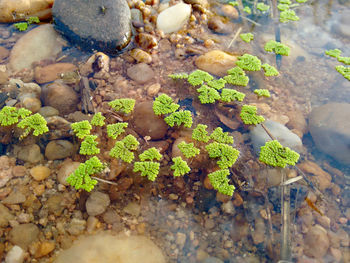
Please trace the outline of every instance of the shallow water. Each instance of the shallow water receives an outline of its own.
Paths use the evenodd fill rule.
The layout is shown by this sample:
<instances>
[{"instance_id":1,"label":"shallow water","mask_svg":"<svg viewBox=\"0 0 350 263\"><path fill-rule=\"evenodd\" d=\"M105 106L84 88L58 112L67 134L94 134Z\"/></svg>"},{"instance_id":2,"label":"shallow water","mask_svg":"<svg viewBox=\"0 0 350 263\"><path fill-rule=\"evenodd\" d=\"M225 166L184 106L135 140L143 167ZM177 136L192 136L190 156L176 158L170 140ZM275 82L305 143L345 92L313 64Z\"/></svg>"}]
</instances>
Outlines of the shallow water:
<instances>
[{"instance_id":1,"label":"shallow water","mask_svg":"<svg viewBox=\"0 0 350 263\"><path fill-rule=\"evenodd\" d=\"M230 200L204 187L205 167L201 167L189 175L174 179L164 169L163 174L152 184L132 174L133 184L123 191L105 184L99 184L97 190L111 194L111 204L107 210L117 213L111 220L105 214L97 216L99 223L93 232L107 230L148 236L160 247L169 262L278 262L281 258L281 229L280 176L272 183L274 172L257 162L246 128L241 125L234 131L221 123L216 112L229 116L226 108L201 105L195 97L195 91L181 82L174 82L166 76L175 72L190 72L195 70L194 60L199 54L191 53L182 57L176 54L176 41L168 41L166 36L159 44L159 49L153 52L152 68L155 72L154 82L161 83L161 92L173 95L180 99L179 105L193 113L198 122L207 124L210 129L219 125L227 131L233 132L237 147L241 152L240 158L232 170L232 181L237 188L235 196ZM263 115L286 124L292 118L290 112L298 110L305 120L313 108L330 102L350 102L350 83L333 68L340 63L324 54L325 50L337 48L343 51L342 56L350 56L350 38L335 31L342 13L350 12L349 2L320 0L306 2L295 9L301 21L279 24L282 42L291 46L291 55L281 59L280 76L273 78L265 78L260 74L250 73L249 88L239 88L249 94L248 101L262 106ZM321 196L305 183L294 183L291 187L291 245L291 262L347 262L350 258L349 246L350 200L350 167L340 163L316 149L310 134L306 133L303 137L304 150L301 161L309 160L318 165L323 172L328 172L332 177L332 186L321 191ZM60 195L65 201L62 213L54 217L44 209L33 212L34 219L29 221L39 225L41 230L40 240L54 241L57 247L50 255L35 259L33 255L28 255L28 262L50 262L63 249L68 248L77 237L87 232L83 230L77 234L60 232L58 223L64 224L75 218L86 222L88 217L84 206L88 193L77 194L68 187L60 191L54 177L42 183L45 187L45 193L38 197L43 207L48 206L47 202L53 194ZM204 40L210 38L215 40L215 46L208 49L218 49L234 54L249 53L272 65L276 65L276 56L263 50L263 46L266 41L274 38L274 25L267 15L248 17L257 23L244 20L234 21L234 32L227 34L215 34L203 24L203 28L179 33L180 43L188 46L180 34L189 33L195 41L193 46L202 46ZM139 102L152 99L147 94L148 85L137 84L127 77L126 70L135 63L126 52L119 57L111 59L111 80L95 77L98 88L93 94L95 106L103 110L101 100L106 97L133 97ZM323 258L307 259L304 249L312 250L318 246L307 238L307 234L314 225L321 225L327 232L329 245ZM10 50L22 34L15 31L11 25L0 25L0 44ZM91 55L68 45L59 56L67 55L60 62L84 63ZM26 176L26 180L14 178L4 188L25 188L29 191L36 186ZM272 93L271 99L257 100L251 91L257 88L268 88ZM238 38L231 42L239 27L243 33L254 32L254 39L249 45ZM4 256L11 246L7 236L11 228L0 228L1 240L7 245L2 249ZM8 206L17 216L22 212L31 214L22 203ZM62 161L44 162L56 173ZM222 3L211 1L211 10L218 13ZM314 184L319 172L305 172ZM46 211L49 223L40 222L40 218ZM13 146L9 146L6 154L14 156ZM180 136L181 132L168 137L169 142ZM139 208L130 210L126 209L131 202ZM313 206L304 201L306 196L313 201ZM78 157L74 157L74 161L83 161ZM34 165L27 164L28 170ZM115 181L121 183L119 176ZM1 64L8 63L6 58ZM286 173L295 173L290 169ZM24 164L18 160L16 164ZM316 242L322 242L315 237Z\"/></svg>"}]
</instances>

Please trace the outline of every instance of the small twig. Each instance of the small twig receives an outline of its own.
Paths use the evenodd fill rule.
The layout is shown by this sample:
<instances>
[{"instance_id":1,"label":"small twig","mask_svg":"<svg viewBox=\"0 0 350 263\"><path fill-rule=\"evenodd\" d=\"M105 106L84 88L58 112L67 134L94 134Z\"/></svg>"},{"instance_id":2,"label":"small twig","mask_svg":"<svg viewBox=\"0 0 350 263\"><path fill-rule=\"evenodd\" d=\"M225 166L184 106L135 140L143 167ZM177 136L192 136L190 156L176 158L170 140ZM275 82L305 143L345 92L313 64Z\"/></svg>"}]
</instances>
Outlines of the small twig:
<instances>
[{"instance_id":1,"label":"small twig","mask_svg":"<svg viewBox=\"0 0 350 263\"><path fill-rule=\"evenodd\" d=\"M118 184L110 181L108 180L103 179L93 176L91 176L91 178L99 181L102 182L109 184L118 186Z\"/></svg>"},{"instance_id":2,"label":"small twig","mask_svg":"<svg viewBox=\"0 0 350 263\"><path fill-rule=\"evenodd\" d=\"M234 36L230 42L228 46L229 49L231 46L235 41L240 33L242 29L242 27L240 27L237 31Z\"/></svg>"},{"instance_id":3,"label":"small twig","mask_svg":"<svg viewBox=\"0 0 350 263\"><path fill-rule=\"evenodd\" d=\"M261 24L254 21L244 16L241 16L241 18L248 21L253 24L257 26L263 26Z\"/></svg>"}]
</instances>

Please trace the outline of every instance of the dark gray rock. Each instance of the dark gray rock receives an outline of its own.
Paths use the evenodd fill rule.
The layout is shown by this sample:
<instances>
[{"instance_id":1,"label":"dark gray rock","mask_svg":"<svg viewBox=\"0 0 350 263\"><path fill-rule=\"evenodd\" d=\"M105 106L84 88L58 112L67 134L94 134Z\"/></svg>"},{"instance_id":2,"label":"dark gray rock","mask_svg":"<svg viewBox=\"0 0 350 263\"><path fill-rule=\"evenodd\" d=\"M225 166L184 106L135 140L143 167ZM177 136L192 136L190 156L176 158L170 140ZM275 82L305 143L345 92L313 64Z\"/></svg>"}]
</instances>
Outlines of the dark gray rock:
<instances>
[{"instance_id":1,"label":"dark gray rock","mask_svg":"<svg viewBox=\"0 0 350 263\"><path fill-rule=\"evenodd\" d=\"M316 146L319 150L333 157L340 162L346 164L350 164L350 121L349 117L350 109L350 104L346 103L329 103L313 109L309 117L309 129Z\"/></svg>"},{"instance_id":2,"label":"dark gray rock","mask_svg":"<svg viewBox=\"0 0 350 263\"><path fill-rule=\"evenodd\" d=\"M131 34L131 16L129 7L125 0L95 0L91 1L81 0L55 0L52 10L55 25L55 29L61 33L72 42L79 45L85 49L94 49L112 54L116 54L130 42Z\"/></svg>"}]
</instances>

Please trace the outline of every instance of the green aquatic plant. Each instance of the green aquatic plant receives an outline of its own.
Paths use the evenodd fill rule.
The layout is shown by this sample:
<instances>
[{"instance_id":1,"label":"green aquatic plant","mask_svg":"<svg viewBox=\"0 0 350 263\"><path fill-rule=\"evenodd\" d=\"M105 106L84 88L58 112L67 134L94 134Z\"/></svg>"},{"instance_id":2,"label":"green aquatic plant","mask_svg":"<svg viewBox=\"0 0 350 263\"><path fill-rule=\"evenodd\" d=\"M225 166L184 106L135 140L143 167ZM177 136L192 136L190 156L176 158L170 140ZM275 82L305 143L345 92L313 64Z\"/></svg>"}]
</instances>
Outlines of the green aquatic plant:
<instances>
[{"instance_id":1,"label":"green aquatic plant","mask_svg":"<svg viewBox=\"0 0 350 263\"><path fill-rule=\"evenodd\" d=\"M170 127L174 127L174 125L181 126L183 123L184 127L191 128L193 120L192 121L192 116L191 112L187 110L183 111L182 110L180 111L175 112L164 118L164 120Z\"/></svg>"},{"instance_id":2,"label":"green aquatic plant","mask_svg":"<svg viewBox=\"0 0 350 263\"><path fill-rule=\"evenodd\" d=\"M284 4L291 5L292 4L291 0L279 0L279 3Z\"/></svg>"},{"instance_id":3,"label":"green aquatic plant","mask_svg":"<svg viewBox=\"0 0 350 263\"><path fill-rule=\"evenodd\" d=\"M177 146L185 157L187 158L191 158L199 154L200 152L200 150L194 146L194 143L187 143L184 141L183 141L177 145Z\"/></svg>"},{"instance_id":4,"label":"green aquatic plant","mask_svg":"<svg viewBox=\"0 0 350 263\"><path fill-rule=\"evenodd\" d=\"M155 159L159 161L162 157L162 154L154 147L153 147L146 150L141 154L139 156L140 160L143 161L150 160L148 161L153 161Z\"/></svg>"},{"instance_id":5,"label":"green aquatic plant","mask_svg":"<svg viewBox=\"0 0 350 263\"><path fill-rule=\"evenodd\" d=\"M266 164L276 167L280 167L284 168L288 165L294 165L298 162L299 156L300 155L296 152L287 147L283 147L277 140L272 140L274 141L269 141L265 143L265 145L261 147L259 158L260 161Z\"/></svg>"},{"instance_id":6,"label":"green aquatic plant","mask_svg":"<svg viewBox=\"0 0 350 263\"><path fill-rule=\"evenodd\" d=\"M230 173L228 169L222 169L208 174L208 177L214 189L221 193L225 195L232 196L234 192L235 188L234 186L229 184L229 180L227 177Z\"/></svg>"},{"instance_id":7,"label":"green aquatic plant","mask_svg":"<svg viewBox=\"0 0 350 263\"><path fill-rule=\"evenodd\" d=\"M339 73L343 75L343 77L350 81L350 67L346 67L341 65L337 66L335 68Z\"/></svg>"},{"instance_id":8,"label":"green aquatic plant","mask_svg":"<svg viewBox=\"0 0 350 263\"><path fill-rule=\"evenodd\" d=\"M248 14L251 14L252 12L250 7L249 6L245 6L243 9L244 12Z\"/></svg>"},{"instance_id":9,"label":"green aquatic plant","mask_svg":"<svg viewBox=\"0 0 350 263\"><path fill-rule=\"evenodd\" d=\"M120 99L116 99L112 101L109 102L108 105L113 108L116 112L121 112L127 114L131 113L133 111L135 104L135 100L133 99L126 98L122 98Z\"/></svg>"},{"instance_id":10,"label":"green aquatic plant","mask_svg":"<svg viewBox=\"0 0 350 263\"><path fill-rule=\"evenodd\" d=\"M254 39L254 35L251 33L244 33L240 34L240 37L243 41L248 43Z\"/></svg>"},{"instance_id":11,"label":"green aquatic plant","mask_svg":"<svg viewBox=\"0 0 350 263\"><path fill-rule=\"evenodd\" d=\"M109 155L117 159L121 159L123 161L127 163L131 163L134 159L135 157L133 152L131 151L136 150L137 150L139 143L136 138L132 135L128 134L123 140L119 141L116 142L114 146L110 151Z\"/></svg>"},{"instance_id":12,"label":"green aquatic plant","mask_svg":"<svg viewBox=\"0 0 350 263\"><path fill-rule=\"evenodd\" d=\"M8 106L4 106L0 111L0 126L9 126L18 123L18 122L21 117L22 119L30 115L32 112L24 108L16 109L18 108Z\"/></svg>"},{"instance_id":13,"label":"green aquatic plant","mask_svg":"<svg viewBox=\"0 0 350 263\"><path fill-rule=\"evenodd\" d=\"M173 173L174 177L182 176L186 174L191 170L186 161L185 161L180 157L173 157L172 160L174 164L169 168L175 172Z\"/></svg>"},{"instance_id":14,"label":"green aquatic plant","mask_svg":"<svg viewBox=\"0 0 350 263\"><path fill-rule=\"evenodd\" d=\"M135 162L134 165L133 171L136 172L141 172L141 176L147 177L149 181L155 181L155 180L159 173L160 164L158 162L148 161L143 161L141 162Z\"/></svg>"},{"instance_id":15,"label":"green aquatic plant","mask_svg":"<svg viewBox=\"0 0 350 263\"><path fill-rule=\"evenodd\" d=\"M279 21L283 23L285 23L291 21L298 21L299 19L300 18L296 15L294 10L287 9L287 10L282 11L280 12L280 16Z\"/></svg>"},{"instance_id":16,"label":"green aquatic plant","mask_svg":"<svg viewBox=\"0 0 350 263\"><path fill-rule=\"evenodd\" d=\"M260 115L257 115L257 107L252 105L243 105L241 111L240 116L241 118L244 123L249 125L251 124L255 125L265 121L264 117Z\"/></svg>"},{"instance_id":17,"label":"green aquatic plant","mask_svg":"<svg viewBox=\"0 0 350 263\"><path fill-rule=\"evenodd\" d=\"M224 80L228 83L234 85L243 86L247 86L249 79L246 75L243 69L239 67L236 67L232 68L227 71L228 75L224 77Z\"/></svg>"},{"instance_id":18,"label":"green aquatic plant","mask_svg":"<svg viewBox=\"0 0 350 263\"><path fill-rule=\"evenodd\" d=\"M27 136L32 131L34 136L38 136L44 133L49 131L47 124L47 122L43 116L38 113L36 113L36 114L28 116L23 119L19 122L17 126L20 128L25 129L25 130L21 136L21 138L23 138Z\"/></svg>"},{"instance_id":19,"label":"green aquatic plant","mask_svg":"<svg viewBox=\"0 0 350 263\"><path fill-rule=\"evenodd\" d=\"M190 74L189 75L187 79L189 83L193 86L196 86L201 85L205 82L206 82L210 81L214 79L212 75L211 75L207 72L200 70L197 69Z\"/></svg>"},{"instance_id":20,"label":"green aquatic plant","mask_svg":"<svg viewBox=\"0 0 350 263\"><path fill-rule=\"evenodd\" d=\"M122 141L127 149L130 150L137 150L138 146L139 146L139 142L137 141L136 137L130 134L126 136Z\"/></svg>"},{"instance_id":21,"label":"green aquatic plant","mask_svg":"<svg viewBox=\"0 0 350 263\"><path fill-rule=\"evenodd\" d=\"M330 50L326 50L325 53L326 55L337 58L341 55L342 51L338 49L334 49Z\"/></svg>"},{"instance_id":22,"label":"green aquatic plant","mask_svg":"<svg viewBox=\"0 0 350 263\"><path fill-rule=\"evenodd\" d=\"M238 1L230 1L228 4L234 7L239 5Z\"/></svg>"},{"instance_id":23,"label":"green aquatic plant","mask_svg":"<svg viewBox=\"0 0 350 263\"><path fill-rule=\"evenodd\" d=\"M13 25L17 30L22 31L26 31L28 28L28 23L24 22L18 22L20 23L16 23Z\"/></svg>"},{"instance_id":24,"label":"green aquatic plant","mask_svg":"<svg viewBox=\"0 0 350 263\"><path fill-rule=\"evenodd\" d=\"M270 52L274 52L276 54L287 56L288 56L290 52L290 48L287 46L279 42L272 40L271 40L267 42L264 47L265 51Z\"/></svg>"},{"instance_id":25,"label":"green aquatic plant","mask_svg":"<svg viewBox=\"0 0 350 263\"><path fill-rule=\"evenodd\" d=\"M178 104L174 103L173 99L169 96L165 94L162 94L158 96L153 103L153 110L156 115L163 115L175 112L180 106Z\"/></svg>"},{"instance_id":26,"label":"green aquatic plant","mask_svg":"<svg viewBox=\"0 0 350 263\"><path fill-rule=\"evenodd\" d=\"M105 117L101 114L103 113L99 112L95 114L94 114L93 118L91 120L91 125L103 127L102 126L106 125L105 124Z\"/></svg>"},{"instance_id":27,"label":"green aquatic plant","mask_svg":"<svg viewBox=\"0 0 350 263\"><path fill-rule=\"evenodd\" d=\"M209 144L205 147L208 152L210 158L218 158L217 165L222 169L228 168L233 166L233 165L236 161L239 155L239 151L231 146L223 143L214 142Z\"/></svg>"},{"instance_id":28,"label":"green aquatic plant","mask_svg":"<svg viewBox=\"0 0 350 263\"><path fill-rule=\"evenodd\" d=\"M257 94L258 97L269 97L271 96L269 90L265 89L257 89L253 91L255 92L253 93Z\"/></svg>"},{"instance_id":29,"label":"green aquatic plant","mask_svg":"<svg viewBox=\"0 0 350 263\"><path fill-rule=\"evenodd\" d=\"M230 137L228 132L223 132L223 129L220 127L218 127L211 133L210 138L213 140L219 143L229 144L233 144L234 140L232 136L231 135Z\"/></svg>"},{"instance_id":30,"label":"green aquatic plant","mask_svg":"<svg viewBox=\"0 0 350 263\"><path fill-rule=\"evenodd\" d=\"M175 74L170 74L167 76L173 79L173 80L180 79L186 79L188 78L188 74L186 73L179 73Z\"/></svg>"},{"instance_id":31,"label":"green aquatic plant","mask_svg":"<svg viewBox=\"0 0 350 263\"><path fill-rule=\"evenodd\" d=\"M97 147L98 143L97 140L96 142L97 136L95 135L86 135L84 138L84 139L81 144L79 153L83 155L93 155L98 154L100 153L100 149Z\"/></svg>"},{"instance_id":32,"label":"green aquatic plant","mask_svg":"<svg viewBox=\"0 0 350 263\"><path fill-rule=\"evenodd\" d=\"M270 6L263 3L264 2L260 2L258 3L257 4L257 9L263 12L265 12L269 10Z\"/></svg>"},{"instance_id":33,"label":"green aquatic plant","mask_svg":"<svg viewBox=\"0 0 350 263\"><path fill-rule=\"evenodd\" d=\"M121 122L119 123L111 124L107 125L107 133L108 137L113 138L111 139L116 139L119 135L125 132L125 128L129 127L127 122Z\"/></svg>"},{"instance_id":34,"label":"green aquatic plant","mask_svg":"<svg viewBox=\"0 0 350 263\"><path fill-rule=\"evenodd\" d=\"M197 89L198 94L199 93L198 97L200 101L202 104L215 103L215 101L220 99L221 97L219 93L216 89L209 87L206 85L202 85L201 87Z\"/></svg>"},{"instance_id":35,"label":"green aquatic plant","mask_svg":"<svg viewBox=\"0 0 350 263\"><path fill-rule=\"evenodd\" d=\"M94 187L97 183L97 180L91 178L91 176L100 172L104 169L104 166L98 158L98 157L95 156L93 157L83 163L81 163L75 171L67 177L66 182L73 186L76 190L83 189L88 192L90 192Z\"/></svg>"},{"instance_id":36,"label":"green aquatic plant","mask_svg":"<svg viewBox=\"0 0 350 263\"><path fill-rule=\"evenodd\" d=\"M338 61L346 65L350 65L350 57L342 57L338 56L337 59Z\"/></svg>"},{"instance_id":37,"label":"green aquatic plant","mask_svg":"<svg viewBox=\"0 0 350 263\"><path fill-rule=\"evenodd\" d=\"M280 11L284 11L289 9L290 7L290 5L288 4L283 4L279 3L277 6L278 10Z\"/></svg>"},{"instance_id":38,"label":"green aquatic plant","mask_svg":"<svg viewBox=\"0 0 350 263\"><path fill-rule=\"evenodd\" d=\"M245 94L234 89L226 89L226 88L222 90L221 95L221 99L219 99L223 102L227 102L235 101L243 101L245 97Z\"/></svg>"},{"instance_id":39,"label":"green aquatic plant","mask_svg":"<svg viewBox=\"0 0 350 263\"><path fill-rule=\"evenodd\" d=\"M71 124L71 127L75 133L75 134L78 138L83 139L86 135L90 135L90 132L92 128L91 124L86 120L78 122L76 122Z\"/></svg>"},{"instance_id":40,"label":"green aquatic plant","mask_svg":"<svg viewBox=\"0 0 350 263\"><path fill-rule=\"evenodd\" d=\"M309 0L296 0L297 3L304 3L308 1Z\"/></svg>"},{"instance_id":41,"label":"green aquatic plant","mask_svg":"<svg viewBox=\"0 0 350 263\"><path fill-rule=\"evenodd\" d=\"M226 82L227 81L221 78L220 79L216 79L208 81L207 84L208 86L217 90L220 90L225 87Z\"/></svg>"},{"instance_id":42,"label":"green aquatic plant","mask_svg":"<svg viewBox=\"0 0 350 263\"><path fill-rule=\"evenodd\" d=\"M262 66L263 69L265 73L264 72L265 76L278 76L279 74L278 70L274 67L266 63L265 62Z\"/></svg>"},{"instance_id":43,"label":"green aquatic plant","mask_svg":"<svg viewBox=\"0 0 350 263\"><path fill-rule=\"evenodd\" d=\"M257 71L261 70L261 62L259 58L255 56L249 54L245 54L242 56L238 57L238 62L237 60L236 65L240 67L241 69L251 71Z\"/></svg>"},{"instance_id":44,"label":"green aquatic plant","mask_svg":"<svg viewBox=\"0 0 350 263\"><path fill-rule=\"evenodd\" d=\"M194 130L193 128L192 135L192 139L203 142L207 143L209 141L210 137L208 136L208 132L206 130L208 126L203 124L198 124Z\"/></svg>"},{"instance_id":45,"label":"green aquatic plant","mask_svg":"<svg viewBox=\"0 0 350 263\"><path fill-rule=\"evenodd\" d=\"M29 23L27 24L32 24L36 23L36 24L40 23L40 19L36 16L32 16L28 18L25 20Z\"/></svg>"}]
</instances>

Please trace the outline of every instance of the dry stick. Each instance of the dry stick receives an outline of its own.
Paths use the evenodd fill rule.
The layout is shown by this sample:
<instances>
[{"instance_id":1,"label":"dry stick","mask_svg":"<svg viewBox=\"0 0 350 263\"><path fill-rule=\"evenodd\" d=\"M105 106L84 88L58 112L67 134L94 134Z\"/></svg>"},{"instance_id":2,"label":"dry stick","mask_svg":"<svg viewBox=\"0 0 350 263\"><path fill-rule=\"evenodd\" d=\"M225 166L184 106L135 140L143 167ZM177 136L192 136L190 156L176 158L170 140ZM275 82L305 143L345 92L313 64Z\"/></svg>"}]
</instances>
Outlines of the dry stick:
<instances>
[{"instance_id":1,"label":"dry stick","mask_svg":"<svg viewBox=\"0 0 350 263\"><path fill-rule=\"evenodd\" d=\"M227 48L229 49L231 46L235 41L240 33L242 29L242 27L240 27L237 31L229 44Z\"/></svg>"},{"instance_id":2,"label":"dry stick","mask_svg":"<svg viewBox=\"0 0 350 263\"><path fill-rule=\"evenodd\" d=\"M118 186L118 184L110 181L108 180L103 179L93 176L91 176L91 178L105 183L114 185Z\"/></svg>"}]
</instances>

